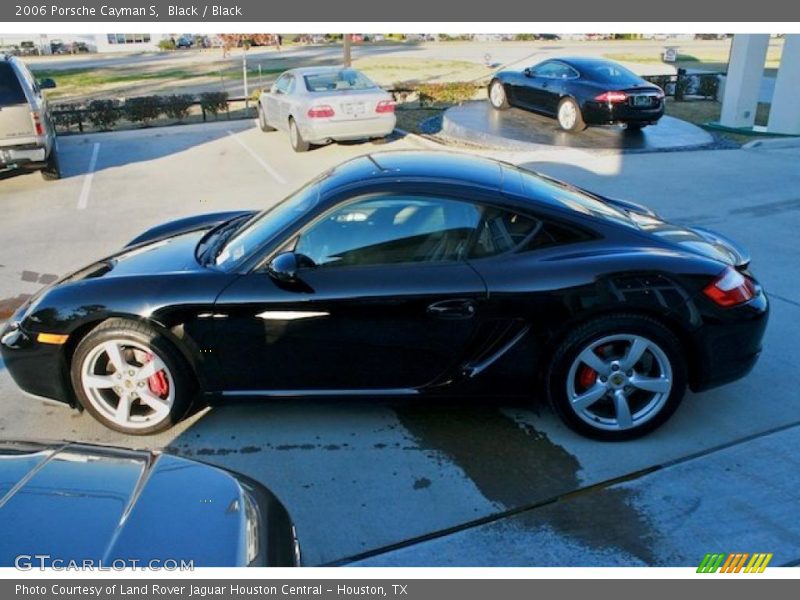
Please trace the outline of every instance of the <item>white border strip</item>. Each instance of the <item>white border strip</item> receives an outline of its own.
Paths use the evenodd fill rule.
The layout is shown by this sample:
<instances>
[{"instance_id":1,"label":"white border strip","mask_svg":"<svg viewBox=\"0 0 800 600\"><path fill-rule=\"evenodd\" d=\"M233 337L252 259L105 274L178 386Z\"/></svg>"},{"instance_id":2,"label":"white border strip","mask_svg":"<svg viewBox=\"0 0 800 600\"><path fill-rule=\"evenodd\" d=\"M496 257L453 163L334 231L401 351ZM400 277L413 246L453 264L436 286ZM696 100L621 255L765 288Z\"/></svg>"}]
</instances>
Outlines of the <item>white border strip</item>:
<instances>
[{"instance_id":1,"label":"white border strip","mask_svg":"<svg viewBox=\"0 0 800 600\"><path fill-rule=\"evenodd\" d=\"M574 33L643 33L647 34L680 33L800 33L800 22L717 22L713 23L693 22L520 22L334 22L146 22L26 22L4 23L6 30L0 33L11 34L53 34L76 33L106 34L110 31L132 32L145 31L160 33L175 33L189 29L196 33L239 33L260 32L283 33L399 32L408 33L512 33L535 32Z\"/></svg>"}]
</instances>

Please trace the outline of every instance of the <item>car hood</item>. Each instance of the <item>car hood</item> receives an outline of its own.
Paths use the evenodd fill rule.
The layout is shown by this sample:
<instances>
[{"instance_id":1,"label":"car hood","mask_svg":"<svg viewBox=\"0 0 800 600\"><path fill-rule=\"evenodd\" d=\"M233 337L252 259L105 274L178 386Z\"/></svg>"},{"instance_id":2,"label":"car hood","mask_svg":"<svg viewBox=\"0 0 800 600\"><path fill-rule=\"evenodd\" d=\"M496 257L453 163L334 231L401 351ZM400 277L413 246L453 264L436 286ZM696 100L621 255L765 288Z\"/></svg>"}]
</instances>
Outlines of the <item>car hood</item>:
<instances>
[{"instance_id":1,"label":"car hood","mask_svg":"<svg viewBox=\"0 0 800 600\"><path fill-rule=\"evenodd\" d=\"M43 444L22 442L0 442L0 566L11 566L19 554L46 554L63 561L91 559L109 564L116 559L148 561L154 559L194 560L194 566L247 566L253 557L247 550L255 543L257 560L266 556L266 548L258 549L257 532L260 520L269 517L262 512L274 511L279 518L282 507L265 507L238 478L221 469L166 454L69 443Z\"/></svg>"}]
</instances>

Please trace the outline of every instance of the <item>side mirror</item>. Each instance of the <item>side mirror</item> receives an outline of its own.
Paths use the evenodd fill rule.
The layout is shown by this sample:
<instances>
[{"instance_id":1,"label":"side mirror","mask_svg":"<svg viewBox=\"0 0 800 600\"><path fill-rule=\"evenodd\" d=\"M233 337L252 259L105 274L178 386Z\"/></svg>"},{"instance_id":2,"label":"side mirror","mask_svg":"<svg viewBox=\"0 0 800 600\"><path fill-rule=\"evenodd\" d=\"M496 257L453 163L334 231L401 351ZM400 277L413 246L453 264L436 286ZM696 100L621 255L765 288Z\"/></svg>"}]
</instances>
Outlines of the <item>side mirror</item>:
<instances>
[{"instance_id":1,"label":"side mirror","mask_svg":"<svg viewBox=\"0 0 800 600\"><path fill-rule=\"evenodd\" d=\"M46 78L39 81L39 87L42 89L52 89L56 87L56 84L54 80L50 78Z\"/></svg>"},{"instance_id":2,"label":"side mirror","mask_svg":"<svg viewBox=\"0 0 800 600\"><path fill-rule=\"evenodd\" d=\"M523 74L527 77L532 77L533 75L533 73L531 69L530 68L526 68L523 70Z\"/></svg>"},{"instance_id":3,"label":"side mirror","mask_svg":"<svg viewBox=\"0 0 800 600\"><path fill-rule=\"evenodd\" d=\"M279 93L279 91L277 85L278 84L273 84L270 89L270 93L275 94Z\"/></svg>"},{"instance_id":4,"label":"side mirror","mask_svg":"<svg viewBox=\"0 0 800 600\"><path fill-rule=\"evenodd\" d=\"M284 252L276 256L272 259L267 267L268 274L274 279L280 282L287 283L294 283L299 281L298 275L298 271L303 268L308 268L316 266L312 259L304 255L291 252Z\"/></svg>"},{"instance_id":5,"label":"side mirror","mask_svg":"<svg viewBox=\"0 0 800 600\"><path fill-rule=\"evenodd\" d=\"M274 257L270 262L267 268L268 275L279 282L289 283L297 281L297 274L298 266L297 255L292 252L285 252Z\"/></svg>"}]
</instances>

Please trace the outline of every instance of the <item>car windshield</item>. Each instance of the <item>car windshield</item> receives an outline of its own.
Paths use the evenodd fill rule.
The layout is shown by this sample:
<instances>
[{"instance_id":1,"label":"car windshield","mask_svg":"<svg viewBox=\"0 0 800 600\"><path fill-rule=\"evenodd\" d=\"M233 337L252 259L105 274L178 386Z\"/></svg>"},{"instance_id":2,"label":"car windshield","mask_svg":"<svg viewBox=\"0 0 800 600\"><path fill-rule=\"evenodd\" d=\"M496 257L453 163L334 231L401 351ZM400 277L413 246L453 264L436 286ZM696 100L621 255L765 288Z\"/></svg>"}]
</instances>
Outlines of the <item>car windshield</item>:
<instances>
[{"instance_id":1,"label":"car windshield","mask_svg":"<svg viewBox=\"0 0 800 600\"><path fill-rule=\"evenodd\" d=\"M581 71L586 78L602 83L610 84L629 85L633 85L641 83L641 78L631 71L617 64L602 62L603 63L591 64L582 67Z\"/></svg>"},{"instance_id":2,"label":"car windshield","mask_svg":"<svg viewBox=\"0 0 800 600\"><path fill-rule=\"evenodd\" d=\"M219 250L213 261L215 265L227 270L246 260L257 250L272 239L293 222L311 209L317 204L319 197L319 186L317 182L313 181L278 204L260 214L235 233Z\"/></svg>"},{"instance_id":3,"label":"car windshield","mask_svg":"<svg viewBox=\"0 0 800 600\"><path fill-rule=\"evenodd\" d=\"M329 71L305 75L304 78L308 91L313 92L326 92L347 91L371 89L377 86L360 72L353 69L343 69L336 71Z\"/></svg>"}]
</instances>

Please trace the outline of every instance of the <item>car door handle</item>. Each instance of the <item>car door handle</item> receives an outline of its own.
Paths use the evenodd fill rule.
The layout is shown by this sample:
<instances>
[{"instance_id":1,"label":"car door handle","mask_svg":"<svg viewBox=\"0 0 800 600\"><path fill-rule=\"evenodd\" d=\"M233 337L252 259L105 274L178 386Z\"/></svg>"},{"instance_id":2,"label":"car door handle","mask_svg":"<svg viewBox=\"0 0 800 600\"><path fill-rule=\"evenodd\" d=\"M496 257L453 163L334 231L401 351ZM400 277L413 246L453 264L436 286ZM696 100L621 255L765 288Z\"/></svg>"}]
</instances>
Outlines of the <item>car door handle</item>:
<instances>
[{"instance_id":1,"label":"car door handle","mask_svg":"<svg viewBox=\"0 0 800 600\"><path fill-rule=\"evenodd\" d=\"M427 312L429 315L444 319L465 319L472 318L476 312L476 305L474 301L466 299L456 299L454 300L447 300L434 303L427 307Z\"/></svg>"}]
</instances>

